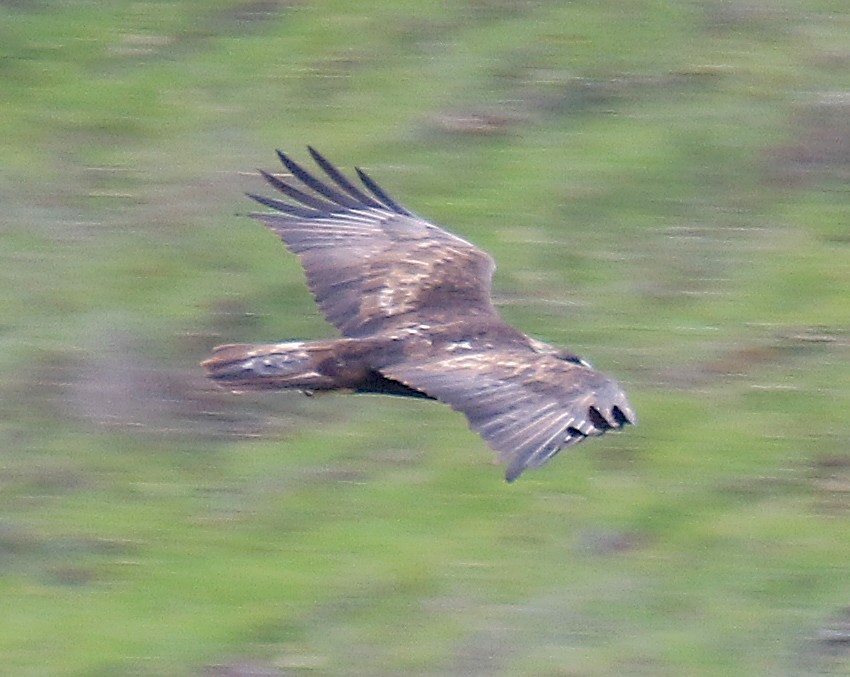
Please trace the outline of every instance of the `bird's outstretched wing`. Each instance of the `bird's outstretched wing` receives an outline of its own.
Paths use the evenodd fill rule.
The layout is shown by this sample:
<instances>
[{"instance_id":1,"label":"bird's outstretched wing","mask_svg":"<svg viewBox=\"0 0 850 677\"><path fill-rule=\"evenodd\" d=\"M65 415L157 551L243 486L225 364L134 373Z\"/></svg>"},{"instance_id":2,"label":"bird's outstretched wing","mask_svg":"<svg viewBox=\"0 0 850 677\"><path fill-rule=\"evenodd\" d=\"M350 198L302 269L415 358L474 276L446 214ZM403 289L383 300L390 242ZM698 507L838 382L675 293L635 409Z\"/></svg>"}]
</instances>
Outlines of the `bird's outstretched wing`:
<instances>
[{"instance_id":1,"label":"bird's outstretched wing","mask_svg":"<svg viewBox=\"0 0 850 677\"><path fill-rule=\"evenodd\" d=\"M562 360L553 355L515 349L507 350L497 349L416 362L404 362L381 370L384 375L436 398L466 415L471 428L481 435L507 465L505 477L509 481L516 479L526 468L540 466L565 447L636 421L636 416L619 385L603 374L585 365Z\"/></svg>"},{"instance_id":2,"label":"bird's outstretched wing","mask_svg":"<svg viewBox=\"0 0 850 677\"><path fill-rule=\"evenodd\" d=\"M272 229L301 261L310 288L325 317L347 337L360 337L413 321L419 324L441 323L460 318L497 318L490 299L490 282L495 266L490 256L472 244L424 220L394 201L361 169L356 170L363 187L355 185L317 151L308 146L310 154L324 175L321 179L278 150L278 156L290 174L282 177L261 170L262 175L287 201L249 193L253 199L277 212L251 214Z\"/></svg>"}]
</instances>

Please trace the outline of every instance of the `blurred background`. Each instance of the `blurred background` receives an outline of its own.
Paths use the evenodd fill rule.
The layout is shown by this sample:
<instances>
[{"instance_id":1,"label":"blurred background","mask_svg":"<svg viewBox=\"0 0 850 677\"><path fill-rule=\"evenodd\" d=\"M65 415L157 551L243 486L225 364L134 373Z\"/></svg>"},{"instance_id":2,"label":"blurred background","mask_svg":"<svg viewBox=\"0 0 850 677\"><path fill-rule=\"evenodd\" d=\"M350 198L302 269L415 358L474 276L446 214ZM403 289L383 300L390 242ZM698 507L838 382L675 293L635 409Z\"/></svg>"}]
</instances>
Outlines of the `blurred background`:
<instances>
[{"instance_id":1,"label":"blurred background","mask_svg":"<svg viewBox=\"0 0 850 677\"><path fill-rule=\"evenodd\" d=\"M67 2L16 0L0 4L0 675L272 677L287 675L846 675L850 668L850 11L845 0L392 1L266 0ZM366 397L235 396L207 384L197 364L216 343L332 336L307 292L297 260L246 213L254 209L243 193L265 189L254 168L277 169L275 147L306 161L309 142L346 170L360 164L400 202L489 250L498 261L494 292L504 318L534 336L570 347L622 382L640 416L639 426L579 446L508 486L490 451L460 415L434 403Z\"/></svg>"}]
</instances>

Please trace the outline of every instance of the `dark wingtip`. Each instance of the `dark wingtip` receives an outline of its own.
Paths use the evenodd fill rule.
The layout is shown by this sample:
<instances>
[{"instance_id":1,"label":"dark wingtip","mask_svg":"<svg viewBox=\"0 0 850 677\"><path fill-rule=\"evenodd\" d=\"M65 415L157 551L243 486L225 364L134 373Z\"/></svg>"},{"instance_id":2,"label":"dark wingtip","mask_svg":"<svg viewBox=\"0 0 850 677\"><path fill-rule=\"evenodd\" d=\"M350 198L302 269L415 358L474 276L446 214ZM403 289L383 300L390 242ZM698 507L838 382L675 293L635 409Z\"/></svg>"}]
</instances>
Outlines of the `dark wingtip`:
<instances>
[{"instance_id":1,"label":"dark wingtip","mask_svg":"<svg viewBox=\"0 0 850 677\"><path fill-rule=\"evenodd\" d=\"M621 428L622 424L617 419L612 409L612 416L615 420L614 424L608 421L602 414L596 406L590 406L588 409L588 418L594 427L601 432L608 431L616 426Z\"/></svg>"},{"instance_id":2,"label":"dark wingtip","mask_svg":"<svg viewBox=\"0 0 850 677\"><path fill-rule=\"evenodd\" d=\"M523 472L526 468L525 463L517 463L515 462L508 466L505 471L505 481L508 483L513 483Z\"/></svg>"},{"instance_id":3,"label":"dark wingtip","mask_svg":"<svg viewBox=\"0 0 850 677\"><path fill-rule=\"evenodd\" d=\"M261 168L257 168L256 171L271 185L275 187L280 183L280 179L276 177L270 172Z\"/></svg>"},{"instance_id":4,"label":"dark wingtip","mask_svg":"<svg viewBox=\"0 0 850 677\"><path fill-rule=\"evenodd\" d=\"M289 171L286 182L276 175L260 168L256 171L275 189L300 204L296 205L287 205L279 200L272 203L268 198L264 200L253 194L249 197L265 205L288 214L305 218L330 214L340 211L369 208L374 209L388 209L402 215L413 216L413 214L390 197L375 181L359 168L355 168L359 177L366 189L365 192L349 180L312 145L307 145L307 150L320 169L324 172L331 183L318 178L300 165L281 149L274 149L283 167ZM299 181L313 192L306 192L296 186ZM290 179L296 184L291 186Z\"/></svg>"},{"instance_id":5,"label":"dark wingtip","mask_svg":"<svg viewBox=\"0 0 850 677\"><path fill-rule=\"evenodd\" d=\"M355 171L362 182L373 195L388 208L397 213L408 216L413 214L403 207L390 197L368 174L359 167L355 167Z\"/></svg>"},{"instance_id":6,"label":"dark wingtip","mask_svg":"<svg viewBox=\"0 0 850 677\"><path fill-rule=\"evenodd\" d=\"M618 406L616 404L612 409L612 416L620 428L626 425L634 425L636 422L636 418L633 413L631 417Z\"/></svg>"},{"instance_id":7,"label":"dark wingtip","mask_svg":"<svg viewBox=\"0 0 850 677\"><path fill-rule=\"evenodd\" d=\"M289 215L304 218L313 218L321 215L322 212L310 208L297 206L278 200L254 193L246 192L245 195L255 201L264 206ZM272 217L273 215L251 212L249 216L256 219L264 220Z\"/></svg>"}]
</instances>

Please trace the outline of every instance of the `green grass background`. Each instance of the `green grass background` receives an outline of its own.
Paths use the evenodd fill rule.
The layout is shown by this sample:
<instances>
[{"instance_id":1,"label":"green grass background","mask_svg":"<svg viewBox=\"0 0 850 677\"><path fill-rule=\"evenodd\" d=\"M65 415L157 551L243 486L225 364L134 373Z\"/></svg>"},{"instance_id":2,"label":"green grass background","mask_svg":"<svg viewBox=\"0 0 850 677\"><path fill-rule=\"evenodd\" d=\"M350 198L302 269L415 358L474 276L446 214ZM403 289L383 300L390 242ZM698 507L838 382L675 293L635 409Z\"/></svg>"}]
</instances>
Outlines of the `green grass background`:
<instances>
[{"instance_id":1,"label":"green grass background","mask_svg":"<svg viewBox=\"0 0 850 677\"><path fill-rule=\"evenodd\" d=\"M61 2L18 0L0 6L0 674L19 676L478 675L846 675L850 666L850 15L845 0L394 1L268 0ZM210 387L197 365L215 343L332 335L307 293L297 261L245 213L253 208L242 192L263 190L253 168L274 168L276 146L304 160L309 142L346 169L361 164L400 201L491 251L499 263L494 289L503 317L535 336L571 347L623 383L640 415L640 426L584 444L507 486L486 447L458 414L433 403L363 397L233 396Z\"/></svg>"}]
</instances>

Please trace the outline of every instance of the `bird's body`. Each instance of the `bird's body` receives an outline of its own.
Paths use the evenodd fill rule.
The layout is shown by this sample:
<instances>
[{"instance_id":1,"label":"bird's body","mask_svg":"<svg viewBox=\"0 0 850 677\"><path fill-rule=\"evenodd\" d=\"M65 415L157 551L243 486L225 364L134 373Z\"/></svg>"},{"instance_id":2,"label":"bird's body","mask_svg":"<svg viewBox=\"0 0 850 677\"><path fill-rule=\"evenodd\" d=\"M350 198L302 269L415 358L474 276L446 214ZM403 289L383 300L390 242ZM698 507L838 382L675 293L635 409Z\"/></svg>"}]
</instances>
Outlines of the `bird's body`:
<instances>
[{"instance_id":1,"label":"bird's body","mask_svg":"<svg viewBox=\"0 0 850 677\"><path fill-rule=\"evenodd\" d=\"M320 180L282 153L278 154L302 188L262 171L267 181L291 200L284 201L253 195L254 199L278 212L252 214L272 229L301 260L313 295L329 321L341 330L342 338L258 345L237 343L218 347L204 365L211 377L233 389L293 389L308 392L337 391L385 394L441 400L466 415L471 427L482 435L507 464L506 479L513 480L527 467L540 466L564 447L635 421L635 414L619 386L572 353L532 338L501 321L490 299L490 282L495 265L490 257L472 244L412 214L392 199L361 170L356 170L368 193L352 183L312 147L309 152L328 178Z\"/></svg>"}]
</instances>

